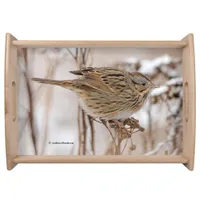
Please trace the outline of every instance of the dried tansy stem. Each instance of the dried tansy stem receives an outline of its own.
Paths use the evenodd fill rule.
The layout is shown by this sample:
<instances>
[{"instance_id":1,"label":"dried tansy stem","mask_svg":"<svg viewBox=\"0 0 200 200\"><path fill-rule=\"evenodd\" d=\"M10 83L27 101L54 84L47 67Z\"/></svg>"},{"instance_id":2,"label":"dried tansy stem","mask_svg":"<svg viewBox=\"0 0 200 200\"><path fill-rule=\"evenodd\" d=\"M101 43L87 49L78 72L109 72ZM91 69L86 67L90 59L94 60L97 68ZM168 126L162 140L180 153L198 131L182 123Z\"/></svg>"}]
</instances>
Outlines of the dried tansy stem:
<instances>
[{"instance_id":1,"label":"dried tansy stem","mask_svg":"<svg viewBox=\"0 0 200 200\"><path fill-rule=\"evenodd\" d=\"M81 144L82 140L81 135L81 119L80 121L81 117L81 109L79 105L78 107L78 118L77 116L78 130L79 133L78 138L79 143L78 146L78 155L81 155Z\"/></svg>"},{"instance_id":2,"label":"dried tansy stem","mask_svg":"<svg viewBox=\"0 0 200 200\"><path fill-rule=\"evenodd\" d=\"M83 155L86 155L86 138L87 134L86 136L87 131L86 118L84 117L86 117L84 112L82 109L82 126L83 130L82 128L83 142Z\"/></svg>"},{"instance_id":3,"label":"dried tansy stem","mask_svg":"<svg viewBox=\"0 0 200 200\"><path fill-rule=\"evenodd\" d=\"M94 127L94 123L92 118L88 115L88 119L91 131L91 149L94 155L95 153L95 139L94 136L95 138L94 131L95 133Z\"/></svg>"},{"instance_id":4,"label":"dried tansy stem","mask_svg":"<svg viewBox=\"0 0 200 200\"><path fill-rule=\"evenodd\" d=\"M118 143L116 143L115 139L112 133L112 132L107 125L107 121L103 120L102 119L102 124L106 127L110 134L113 141L115 145L115 153L116 155L121 154L123 153L126 147L128 140L125 144L125 146L121 152L120 148L121 150L121 142L125 139L131 139L132 134L133 134L139 131L143 132L145 130L144 128L140 126L139 121L133 118L129 118L122 122L121 122L117 120L109 120L108 123L109 123L111 128L114 128L118 137Z\"/></svg>"},{"instance_id":5,"label":"dried tansy stem","mask_svg":"<svg viewBox=\"0 0 200 200\"><path fill-rule=\"evenodd\" d=\"M29 121L30 125L31 133L33 144L35 151L36 156L38 153L36 141L35 129L33 123L33 100L32 102L33 98L32 91L27 72L28 61L27 60L27 49L23 49L23 53L25 62L25 67L26 67L24 71L24 75L26 82L27 90L28 94L29 106Z\"/></svg>"}]
</instances>

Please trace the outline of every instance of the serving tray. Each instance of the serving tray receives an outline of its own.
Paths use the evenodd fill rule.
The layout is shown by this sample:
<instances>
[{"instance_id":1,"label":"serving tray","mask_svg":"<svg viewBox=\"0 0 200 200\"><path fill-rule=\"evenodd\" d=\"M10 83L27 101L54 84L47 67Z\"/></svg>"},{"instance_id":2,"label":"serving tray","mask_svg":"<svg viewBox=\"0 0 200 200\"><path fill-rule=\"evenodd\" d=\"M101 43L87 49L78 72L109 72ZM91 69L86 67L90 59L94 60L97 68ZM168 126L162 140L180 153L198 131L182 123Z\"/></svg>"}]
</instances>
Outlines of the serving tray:
<instances>
[{"instance_id":1,"label":"serving tray","mask_svg":"<svg viewBox=\"0 0 200 200\"><path fill-rule=\"evenodd\" d=\"M189 35L179 41L52 41L18 40L8 32L6 36L5 79L5 125L7 169L11 170L17 163L79 163L83 162L96 163L182 163L191 171L194 167L195 125L195 71L193 34ZM142 107L128 118L130 123L119 120L120 123L88 115L80 103L76 92L57 86L35 82L33 78L38 78L58 80L69 80L80 79L79 75L81 70L90 74L94 71L97 75L102 67L106 69L116 69L130 74L139 73L145 76L154 84L158 86L150 91L146 101ZM94 82L90 87L99 92L102 86L97 87ZM113 101L105 96L107 102L113 108ZM98 103L93 104L98 108ZM76 71L73 75L70 71ZM114 83L118 84L116 78Z\"/></svg>"}]
</instances>

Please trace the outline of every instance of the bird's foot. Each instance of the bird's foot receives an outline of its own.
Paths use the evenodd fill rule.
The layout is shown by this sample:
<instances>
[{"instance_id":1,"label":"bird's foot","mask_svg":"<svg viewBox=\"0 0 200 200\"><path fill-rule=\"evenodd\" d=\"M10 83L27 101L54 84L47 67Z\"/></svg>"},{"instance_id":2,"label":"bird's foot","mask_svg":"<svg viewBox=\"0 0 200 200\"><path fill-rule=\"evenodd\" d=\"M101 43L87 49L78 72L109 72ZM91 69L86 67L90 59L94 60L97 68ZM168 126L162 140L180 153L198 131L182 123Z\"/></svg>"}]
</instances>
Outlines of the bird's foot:
<instances>
[{"instance_id":1,"label":"bird's foot","mask_svg":"<svg viewBox=\"0 0 200 200\"><path fill-rule=\"evenodd\" d=\"M124 126L128 126L129 128L133 130L137 129L141 131L142 131L146 130L144 128L140 126L139 122L140 121L136 119L132 117L127 119L123 122L124 124Z\"/></svg>"},{"instance_id":2,"label":"bird's foot","mask_svg":"<svg viewBox=\"0 0 200 200\"><path fill-rule=\"evenodd\" d=\"M130 138L131 136L131 134L129 130L125 127L123 122L119 120L113 119L114 120L109 120L109 125L110 123L111 128L114 128L118 134L119 140L121 141L126 138Z\"/></svg>"}]
</instances>

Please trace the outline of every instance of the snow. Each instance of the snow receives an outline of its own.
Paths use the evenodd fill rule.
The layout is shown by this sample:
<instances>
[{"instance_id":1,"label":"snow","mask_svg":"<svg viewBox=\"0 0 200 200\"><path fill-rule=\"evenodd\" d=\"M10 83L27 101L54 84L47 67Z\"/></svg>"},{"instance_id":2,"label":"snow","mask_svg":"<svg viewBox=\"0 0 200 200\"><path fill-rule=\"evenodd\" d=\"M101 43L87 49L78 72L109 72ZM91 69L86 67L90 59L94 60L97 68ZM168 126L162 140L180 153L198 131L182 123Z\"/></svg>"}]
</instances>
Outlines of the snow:
<instances>
[{"instance_id":1,"label":"snow","mask_svg":"<svg viewBox=\"0 0 200 200\"><path fill-rule=\"evenodd\" d=\"M182 77L177 77L179 78L174 78L168 81L167 81L165 85L158 87L160 88L155 88L155 89L151 91L150 95L153 96L158 96L163 94L169 90L169 86L178 85L182 84ZM179 92L181 93L182 92L178 90L181 90L181 88L175 89L175 87L173 91L172 89L173 94L175 91L176 93Z\"/></svg>"},{"instance_id":2,"label":"snow","mask_svg":"<svg viewBox=\"0 0 200 200\"><path fill-rule=\"evenodd\" d=\"M167 65L171 63L172 62L176 62L180 61L177 59L175 59L170 56L166 54L165 55L158 57L152 60L142 60L140 61L136 58L132 57L125 60L126 63L135 64L138 62L140 62L141 66L139 70L138 71L145 74L150 75L156 74L158 68L161 68L161 71L165 72L167 74L172 77L174 77L178 75L176 69L170 69Z\"/></svg>"},{"instance_id":3,"label":"snow","mask_svg":"<svg viewBox=\"0 0 200 200\"><path fill-rule=\"evenodd\" d=\"M170 56L166 54L164 55L154 59L152 62L155 63L153 64L158 66L162 64L170 64L168 63L172 62L172 57L170 57Z\"/></svg>"},{"instance_id":4,"label":"snow","mask_svg":"<svg viewBox=\"0 0 200 200\"><path fill-rule=\"evenodd\" d=\"M163 94L168 91L169 88L167 88L169 87L164 85L158 88L155 88L155 89L151 91L150 95L153 96L158 96Z\"/></svg>"},{"instance_id":5,"label":"snow","mask_svg":"<svg viewBox=\"0 0 200 200\"><path fill-rule=\"evenodd\" d=\"M154 75L152 74L156 73L157 65L154 65L156 64L152 61L148 60L142 60L141 63L141 68L138 70L142 73L144 73L150 75Z\"/></svg>"},{"instance_id":6,"label":"snow","mask_svg":"<svg viewBox=\"0 0 200 200\"><path fill-rule=\"evenodd\" d=\"M183 80L182 77L176 77L178 78L174 78L168 81L167 81L166 85L170 86L174 85L178 85L182 84Z\"/></svg>"},{"instance_id":7,"label":"snow","mask_svg":"<svg viewBox=\"0 0 200 200\"><path fill-rule=\"evenodd\" d=\"M173 70L168 68L168 69L167 73L169 77L174 77L178 76L178 74L177 70Z\"/></svg>"},{"instance_id":8,"label":"snow","mask_svg":"<svg viewBox=\"0 0 200 200\"><path fill-rule=\"evenodd\" d=\"M150 75L151 75L155 73L156 73L157 68L161 65L166 65L170 63L171 61L172 63L172 58L168 55L164 55L162 56L161 56L152 60L144 60L141 62L142 68L141 66L140 72L143 73Z\"/></svg>"},{"instance_id":9,"label":"snow","mask_svg":"<svg viewBox=\"0 0 200 200\"><path fill-rule=\"evenodd\" d=\"M177 100L174 102L170 104L170 109L172 113L170 114L175 114L178 110L180 108L180 104L181 102L179 98L178 100Z\"/></svg>"}]
</instances>

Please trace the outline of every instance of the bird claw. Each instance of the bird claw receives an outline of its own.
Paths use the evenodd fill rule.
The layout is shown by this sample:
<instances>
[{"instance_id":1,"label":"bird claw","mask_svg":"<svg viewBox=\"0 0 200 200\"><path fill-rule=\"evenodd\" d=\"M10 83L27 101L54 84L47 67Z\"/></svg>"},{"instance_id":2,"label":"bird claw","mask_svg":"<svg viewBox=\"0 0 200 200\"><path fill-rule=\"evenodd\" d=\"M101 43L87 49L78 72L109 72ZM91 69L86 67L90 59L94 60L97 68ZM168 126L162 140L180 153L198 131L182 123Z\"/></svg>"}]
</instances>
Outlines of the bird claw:
<instances>
[{"instance_id":1,"label":"bird claw","mask_svg":"<svg viewBox=\"0 0 200 200\"><path fill-rule=\"evenodd\" d=\"M145 129L144 128L140 126L139 122L140 121L132 117L127 119L124 121L124 126L128 125L130 128L134 130L135 129L137 129L143 132Z\"/></svg>"}]
</instances>

